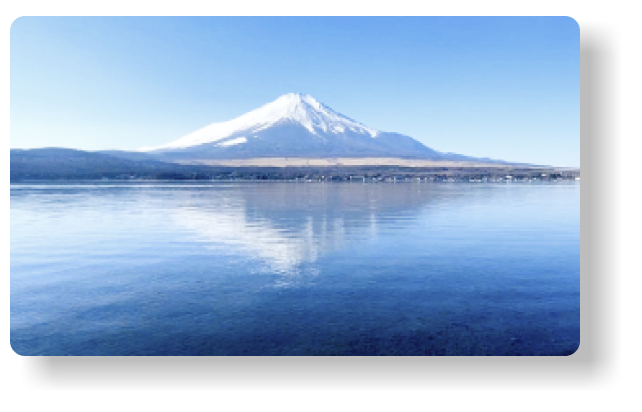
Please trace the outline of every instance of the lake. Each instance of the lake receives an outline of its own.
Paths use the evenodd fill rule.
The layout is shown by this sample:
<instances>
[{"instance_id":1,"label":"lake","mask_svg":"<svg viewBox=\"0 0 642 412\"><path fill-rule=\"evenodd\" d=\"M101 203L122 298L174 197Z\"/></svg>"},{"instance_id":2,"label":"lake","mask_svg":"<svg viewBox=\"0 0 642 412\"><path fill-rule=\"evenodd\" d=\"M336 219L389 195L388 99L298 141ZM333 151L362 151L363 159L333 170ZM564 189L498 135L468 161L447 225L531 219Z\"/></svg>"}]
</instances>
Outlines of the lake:
<instances>
[{"instance_id":1,"label":"lake","mask_svg":"<svg viewBox=\"0 0 642 412\"><path fill-rule=\"evenodd\" d=\"M580 338L580 183L381 183L211 182L118 183L108 182L11 185L10 281L11 285L11 347L20 355L570 355L578 349Z\"/></svg>"}]
</instances>

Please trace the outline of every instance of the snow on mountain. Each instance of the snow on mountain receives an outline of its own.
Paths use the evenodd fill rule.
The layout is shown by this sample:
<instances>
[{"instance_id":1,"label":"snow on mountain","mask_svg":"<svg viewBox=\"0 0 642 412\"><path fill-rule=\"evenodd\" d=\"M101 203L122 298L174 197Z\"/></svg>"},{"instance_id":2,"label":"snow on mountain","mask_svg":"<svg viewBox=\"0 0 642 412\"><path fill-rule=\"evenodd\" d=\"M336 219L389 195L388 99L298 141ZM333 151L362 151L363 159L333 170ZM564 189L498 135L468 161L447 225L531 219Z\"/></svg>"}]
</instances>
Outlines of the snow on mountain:
<instances>
[{"instance_id":1,"label":"snow on mountain","mask_svg":"<svg viewBox=\"0 0 642 412\"><path fill-rule=\"evenodd\" d=\"M280 122L287 121L300 124L311 133L317 135L321 132L342 133L348 130L360 133L367 133L374 138L379 132L367 127L344 116L319 102L309 94L291 93L282 96L274 101L234 119L226 122L212 124L168 144L156 147L139 149L143 151L149 151L173 149L179 149L216 142L232 136L240 132L248 134L253 134L270 127ZM247 139L243 142L238 137L233 143L227 142L220 145L222 146L246 143Z\"/></svg>"},{"instance_id":2,"label":"snow on mountain","mask_svg":"<svg viewBox=\"0 0 642 412\"><path fill-rule=\"evenodd\" d=\"M439 160L473 160L460 155L442 153L427 147L411 137L395 133L378 131L353 120L333 110L307 94L291 93L282 96L274 101L230 121L212 124L165 145L138 150L146 152L163 161L191 162L218 159L238 159L276 157L338 158L343 157L390 157L419 158Z\"/></svg>"},{"instance_id":3,"label":"snow on mountain","mask_svg":"<svg viewBox=\"0 0 642 412\"><path fill-rule=\"evenodd\" d=\"M240 144L247 143L247 138L245 137L240 137L233 139L224 141L224 142L217 144L217 146L230 146Z\"/></svg>"}]
</instances>

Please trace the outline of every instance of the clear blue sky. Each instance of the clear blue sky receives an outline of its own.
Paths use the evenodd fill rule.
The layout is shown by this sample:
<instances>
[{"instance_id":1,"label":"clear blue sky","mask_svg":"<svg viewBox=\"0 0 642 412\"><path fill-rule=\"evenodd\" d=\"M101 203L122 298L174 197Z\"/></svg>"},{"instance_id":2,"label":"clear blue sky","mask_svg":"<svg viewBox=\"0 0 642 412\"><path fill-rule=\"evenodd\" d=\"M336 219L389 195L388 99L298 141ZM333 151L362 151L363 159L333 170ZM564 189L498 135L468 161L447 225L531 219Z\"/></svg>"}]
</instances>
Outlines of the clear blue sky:
<instances>
[{"instance_id":1,"label":"clear blue sky","mask_svg":"<svg viewBox=\"0 0 642 412\"><path fill-rule=\"evenodd\" d=\"M307 93L341 113L373 128L410 135L436 150L515 161L566 166L580 166L580 90L579 27L573 19L562 17L489 18L364 17L360 18L131 18L21 17L11 26L11 148L65 147L89 150L135 148L164 144L211 123L231 119L290 92Z\"/></svg>"}]
</instances>

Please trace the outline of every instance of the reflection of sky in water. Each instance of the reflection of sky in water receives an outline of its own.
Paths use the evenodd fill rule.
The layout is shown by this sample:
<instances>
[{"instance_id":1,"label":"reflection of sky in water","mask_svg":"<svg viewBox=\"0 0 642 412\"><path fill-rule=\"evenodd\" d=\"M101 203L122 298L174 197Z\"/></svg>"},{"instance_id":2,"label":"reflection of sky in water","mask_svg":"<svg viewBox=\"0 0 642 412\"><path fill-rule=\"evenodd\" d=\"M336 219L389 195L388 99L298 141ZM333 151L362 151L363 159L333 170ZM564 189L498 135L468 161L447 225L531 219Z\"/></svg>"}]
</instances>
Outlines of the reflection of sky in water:
<instances>
[{"instance_id":1,"label":"reflection of sky in water","mask_svg":"<svg viewBox=\"0 0 642 412\"><path fill-rule=\"evenodd\" d=\"M338 250L348 242L362 242L377 236L380 217L388 227L401 224L405 220L414 219L422 204L432 200L428 189L412 184L389 187L359 184L335 185L329 191L326 184L275 184L271 186L258 186L249 191L232 188L222 192L208 192L182 199L181 206L172 211L172 216L177 225L191 231L200 241L208 243L210 248L218 253L241 254L247 258L259 260L269 271L279 273L287 277L296 277L318 274L314 263L320 256Z\"/></svg>"},{"instance_id":2,"label":"reflection of sky in water","mask_svg":"<svg viewBox=\"0 0 642 412\"><path fill-rule=\"evenodd\" d=\"M488 185L411 183L393 184L313 184L265 183L169 184L165 185L11 186L11 340L24 353L75 354L390 354L493 353L497 354L566 353L577 344L579 325L579 185Z\"/></svg>"},{"instance_id":3,"label":"reflection of sky in water","mask_svg":"<svg viewBox=\"0 0 642 412\"><path fill-rule=\"evenodd\" d=\"M308 217L307 222L295 231L277 228L267 219L249 219L244 206L239 205L232 208L221 207L216 210L188 207L177 209L173 216L179 224L194 232L199 239L210 244L209 247L219 252L234 254L245 254L248 258L259 259L273 271L286 275L292 273L301 264L314 262L317 258L320 249L324 249L327 245L329 240L326 233L314 234L313 223L313 217ZM334 221L334 227L340 227L341 221ZM325 230L327 222L323 222ZM337 236L341 232L336 230Z\"/></svg>"},{"instance_id":4,"label":"reflection of sky in water","mask_svg":"<svg viewBox=\"0 0 642 412\"><path fill-rule=\"evenodd\" d=\"M501 246L505 251L510 249L511 228L519 227L517 239L530 231L534 237L540 236L542 223L553 224L541 210L552 207L539 193L543 190L550 196L555 194L555 188L542 186L490 186L475 188L460 185L396 184L278 184L256 185L249 190L242 186L231 186L219 191L201 191L179 198L180 206L172 209L172 218L178 226L186 229L213 251L235 255L261 262L260 270L281 274L286 278L302 278L318 274L315 262L322 257L348 249L368 248L371 242L389 242L388 250L398 250L401 255L407 249L430 254L432 250L450 248L453 253L466 253L470 256L484 252L486 246L478 244L480 236L494 232L508 243ZM575 219L569 220L575 211L571 208L552 215L558 225L574 227ZM501 197L510 197L510 204L502 204Z\"/></svg>"}]
</instances>

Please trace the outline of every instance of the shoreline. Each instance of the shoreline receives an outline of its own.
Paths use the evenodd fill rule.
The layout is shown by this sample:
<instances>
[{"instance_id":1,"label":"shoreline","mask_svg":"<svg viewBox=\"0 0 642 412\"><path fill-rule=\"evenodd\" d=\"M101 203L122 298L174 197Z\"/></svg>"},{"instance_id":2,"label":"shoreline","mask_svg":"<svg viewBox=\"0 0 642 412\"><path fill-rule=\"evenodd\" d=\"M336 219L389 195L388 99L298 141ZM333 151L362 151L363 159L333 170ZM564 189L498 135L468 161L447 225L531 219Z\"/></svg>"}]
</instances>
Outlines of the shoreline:
<instances>
[{"instance_id":1,"label":"shoreline","mask_svg":"<svg viewBox=\"0 0 642 412\"><path fill-rule=\"evenodd\" d=\"M424 181L489 181L574 180L580 178L580 168L533 165L529 164L490 163L398 158L393 157L379 158L307 158L297 157L230 159L210 159L190 161L176 159L172 162L143 159L135 160L78 151L60 150L40 150L34 153L11 152L10 182L70 180L124 180L169 181L232 180L269 180L346 181L350 180L387 181L413 180Z\"/></svg>"},{"instance_id":2,"label":"shoreline","mask_svg":"<svg viewBox=\"0 0 642 412\"><path fill-rule=\"evenodd\" d=\"M310 183L347 184L362 184L366 183L371 184L447 184L451 183L502 184L581 184L579 179L534 180L503 180L499 179L495 180L452 180L406 179L376 180L372 179L330 180L298 179L250 179L246 178L230 179L147 179L142 178L126 179L48 179L20 180L10 181L10 185L35 185L44 184L48 185L91 184L103 184L107 185L116 184L164 184L168 183L175 184L194 184L205 185L213 182L222 183Z\"/></svg>"}]
</instances>

